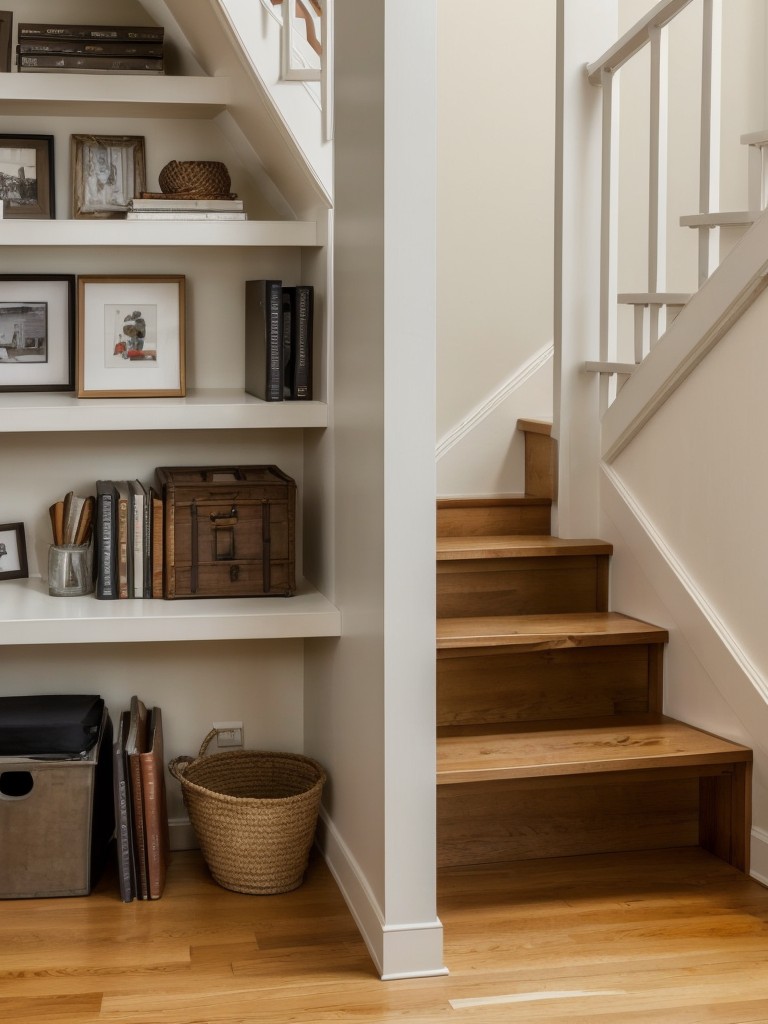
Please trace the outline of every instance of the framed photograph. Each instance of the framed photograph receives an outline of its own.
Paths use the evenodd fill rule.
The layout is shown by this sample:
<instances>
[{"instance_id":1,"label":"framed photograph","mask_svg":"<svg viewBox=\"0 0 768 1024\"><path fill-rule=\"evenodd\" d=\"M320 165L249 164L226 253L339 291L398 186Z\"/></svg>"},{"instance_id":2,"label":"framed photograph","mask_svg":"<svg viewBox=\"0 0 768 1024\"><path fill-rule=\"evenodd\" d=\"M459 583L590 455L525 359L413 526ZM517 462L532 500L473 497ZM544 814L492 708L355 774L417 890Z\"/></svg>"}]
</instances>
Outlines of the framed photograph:
<instances>
[{"instance_id":1,"label":"framed photograph","mask_svg":"<svg viewBox=\"0 0 768 1024\"><path fill-rule=\"evenodd\" d=\"M73 217L77 219L86 218L116 218L125 217L130 201L145 189L145 155L144 136L115 136L71 135L72 182L73 186Z\"/></svg>"},{"instance_id":2,"label":"framed photograph","mask_svg":"<svg viewBox=\"0 0 768 1024\"><path fill-rule=\"evenodd\" d=\"M0 197L3 203L3 217L10 219L26 218L33 219L53 219L55 215L54 176L54 143L52 135L19 135L2 133L0 137Z\"/></svg>"},{"instance_id":3,"label":"framed photograph","mask_svg":"<svg viewBox=\"0 0 768 1024\"><path fill-rule=\"evenodd\" d=\"M10 72L12 69L12 34L13 14L9 11L0 11L0 72Z\"/></svg>"},{"instance_id":4,"label":"framed photograph","mask_svg":"<svg viewBox=\"0 0 768 1024\"><path fill-rule=\"evenodd\" d=\"M185 276L79 276L78 281L77 376L77 393L80 398L120 397L185 396Z\"/></svg>"},{"instance_id":5,"label":"framed photograph","mask_svg":"<svg viewBox=\"0 0 768 1024\"><path fill-rule=\"evenodd\" d=\"M0 275L0 391L74 391L75 275Z\"/></svg>"},{"instance_id":6,"label":"framed photograph","mask_svg":"<svg viewBox=\"0 0 768 1024\"><path fill-rule=\"evenodd\" d=\"M0 524L0 581L9 579L28 578L28 567L24 527L23 523L12 523L10 524Z\"/></svg>"}]
</instances>

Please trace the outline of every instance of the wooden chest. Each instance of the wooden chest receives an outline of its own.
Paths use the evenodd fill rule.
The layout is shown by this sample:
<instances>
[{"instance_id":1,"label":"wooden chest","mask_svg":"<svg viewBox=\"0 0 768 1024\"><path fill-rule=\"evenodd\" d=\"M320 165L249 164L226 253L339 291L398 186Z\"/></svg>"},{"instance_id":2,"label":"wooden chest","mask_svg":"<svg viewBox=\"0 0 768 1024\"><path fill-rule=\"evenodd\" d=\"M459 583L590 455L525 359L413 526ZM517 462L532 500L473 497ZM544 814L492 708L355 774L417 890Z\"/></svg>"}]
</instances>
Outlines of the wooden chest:
<instances>
[{"instance_id":1,"label":"wooden chest","mask_svg":"<svg viewBox=\"0 0 768 1024\"><path fill-rule=\"evenodd\" d=\"M295 590L295 482L275 466L216 466L212 467L161 467L156 470L158 488L163 497L165 525L163 594L167 600L175 598L292 595Z\"/></svg>"}]
</instances>

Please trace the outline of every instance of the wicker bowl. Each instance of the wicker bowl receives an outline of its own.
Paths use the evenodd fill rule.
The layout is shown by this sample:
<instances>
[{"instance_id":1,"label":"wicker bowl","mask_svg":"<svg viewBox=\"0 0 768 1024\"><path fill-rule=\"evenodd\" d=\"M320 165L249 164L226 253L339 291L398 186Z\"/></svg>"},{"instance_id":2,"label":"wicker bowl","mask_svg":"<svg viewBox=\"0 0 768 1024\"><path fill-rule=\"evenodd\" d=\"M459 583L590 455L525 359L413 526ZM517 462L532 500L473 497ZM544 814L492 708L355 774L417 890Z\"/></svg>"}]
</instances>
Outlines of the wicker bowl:
<instances>
[{"instance_id":1,"label":"wicker bowl","mask_svg":"<svg viewBox=\"0 0 768 1024\"><path fill-rule=\"evenodd\" d=\"M227 751L205 756L205 749L216 732L210 732L203 742L200 755L195 759L185 756L174 759L169 765L170 772L180 783L192 825L207 865L215 881L225 888L244 893L266 895L286 892L301 886L315 832L325 772L317 762L302 755L268 751L240 750Z\"/></svg>"},{"instance_id":2,"label":"wicker bowl","mask_svg":"<svg viewBox=\"0 0 768 1024\"><path fill-rule=\"evenodd\" d=\"M227 168L223 163L215 161L174 161L166 164L159 173L159 182L161 190L164 194L192 198L230 198L231 181Z\"/></svg>"}]
</instances>

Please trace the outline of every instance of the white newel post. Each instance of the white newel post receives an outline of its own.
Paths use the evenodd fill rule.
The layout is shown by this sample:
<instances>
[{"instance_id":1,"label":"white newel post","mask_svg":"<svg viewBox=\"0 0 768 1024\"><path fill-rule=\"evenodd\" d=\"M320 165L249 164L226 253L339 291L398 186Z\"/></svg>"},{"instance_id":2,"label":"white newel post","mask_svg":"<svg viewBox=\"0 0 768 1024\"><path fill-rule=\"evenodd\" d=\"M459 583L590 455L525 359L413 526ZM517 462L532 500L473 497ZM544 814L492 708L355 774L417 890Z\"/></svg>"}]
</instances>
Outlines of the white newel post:
<instances>
[{"instance_id":1,"label":"white newel post","mask_svg":"<svg viewBox=\"0 0 768 1024\"><path fill-rule=\"evenodd\" d=\"M601 265L602 134L603 107L601 90L588 82L585 66L600 57L618 38L618 0L557 0L557 67L555 215L555 316L554 411L553 436L558 440L559 464L558 494L553 526L560 537L591 536L597 531L600 416L599 375L584 372L585 361L603 358L599 353L601 329L600 319Z\"/></svg>"}]
</instances>

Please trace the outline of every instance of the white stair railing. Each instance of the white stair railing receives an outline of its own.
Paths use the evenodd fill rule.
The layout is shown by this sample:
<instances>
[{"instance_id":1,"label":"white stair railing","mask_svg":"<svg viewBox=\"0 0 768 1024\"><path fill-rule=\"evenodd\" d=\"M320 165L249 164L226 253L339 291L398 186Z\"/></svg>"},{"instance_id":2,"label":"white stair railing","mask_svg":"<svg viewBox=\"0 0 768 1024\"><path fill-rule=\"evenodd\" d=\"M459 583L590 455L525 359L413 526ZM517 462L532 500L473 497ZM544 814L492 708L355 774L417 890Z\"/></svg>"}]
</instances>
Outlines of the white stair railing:
<instances>
[{"instance_id":1,"label":"white stair railing","mask_svg":"<svg viewBox=\"0 0 768 1024\"><path fill-rule=\"evenodd\" d=\"M602 87L603 101L599 360L585 363L586 370L602 374L601 413L607 408L621 384L653 347L690 296L666 292L667 208L668 151L667 146L668 91L669 81L667 33L669 24L692 0L662 0L586 70L590 83ZM648 240L648 292L619 294L617 287L618 155L619 135L618 112L618 75L622 67L646 46L650 46L650 89ZM719 202L720 116L722 30L722 0L703 0L699 192L699 214L686 220L699 231L699 285L711 275L719 259L719 225L715 216ZM634 307L634 363L617 362L617 303ZM749 205L758 194L762 205L766 190L762 145L757 136L750 146L752 166Z\"/></svg>"}]
</instances>

